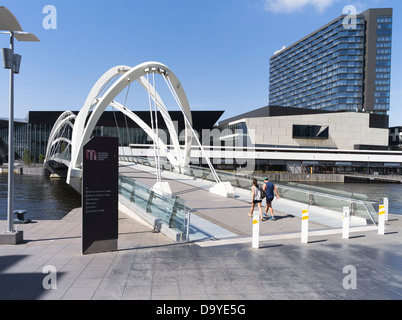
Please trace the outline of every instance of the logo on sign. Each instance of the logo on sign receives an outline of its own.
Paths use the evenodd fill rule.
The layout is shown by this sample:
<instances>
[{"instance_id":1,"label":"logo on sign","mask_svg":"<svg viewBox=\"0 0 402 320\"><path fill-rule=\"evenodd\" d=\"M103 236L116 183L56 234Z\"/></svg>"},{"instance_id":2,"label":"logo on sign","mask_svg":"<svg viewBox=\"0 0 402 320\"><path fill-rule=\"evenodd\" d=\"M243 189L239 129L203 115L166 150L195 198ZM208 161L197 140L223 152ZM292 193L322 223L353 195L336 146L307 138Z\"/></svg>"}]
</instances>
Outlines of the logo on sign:
<instances>
[{"instance_id":1,"label":"logo on sign","mask_svg":"<svg viewBox=\"0 0 402 320\"><path fill-rule=\"evenodd\" d=\"M97 159L97 152L94 150L86 150L86 159L88 160L92 160L96 161Z\"/></svg>"}]
</instances>

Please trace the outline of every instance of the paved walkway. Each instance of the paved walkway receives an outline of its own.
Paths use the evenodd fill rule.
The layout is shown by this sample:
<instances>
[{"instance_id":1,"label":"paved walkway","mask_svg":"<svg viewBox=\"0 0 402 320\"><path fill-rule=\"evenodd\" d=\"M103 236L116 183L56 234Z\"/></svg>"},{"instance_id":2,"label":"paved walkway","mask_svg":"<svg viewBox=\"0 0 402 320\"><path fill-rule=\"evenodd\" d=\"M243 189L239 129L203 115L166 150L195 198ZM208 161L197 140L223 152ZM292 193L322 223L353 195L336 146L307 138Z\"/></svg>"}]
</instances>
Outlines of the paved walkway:
<instances>
[{"instance_id":1,"label":"paved walkway","mask_svg":"<svg viewBox=\"0 0 402 320\"><path fill-rule=\"evenodd\" d=\"M162 172L163 180L168 182L173 194L185 200L185 205L193 210L191 221L194 229L199 229L205 232L193 232L189 235L191 240L198 240L209 237L214 237L218 239L240 236L251 236L252 232L251 219L248 215L251 209L251 191L237 188L235 192L236 198L226 198L210 193L209 189L214 183L197 179L197 180L171 172ZM305 205L281 198L273 201L273 205L276 221L267 220L260 223L260 235L300 232L301 228L301 215ZM340 213L316 207L310 207L309 230L320 230L334 228L342 228L342 218ZM120 165L119 173L151 186L156 183L154 169L142 165L126 163ZM351 227L364 226L360 220L351 223ZM262 206L265 212L265 199Z\"/></svg>"},{"instance_id":2,"label":"paved walkway","mask_svg":"<svg viewBox=\"0 0 402 320\"><path fill-rule=\"evenodd\" d=\"M196 185L186 177L181 177L176 174L163 172L164 176L164 181L168 181L173 194L185 200L186 206L194 210L193 214L206 220L228 231L227 237L251 235L252 230L251 225L251 219L248 215L251 209L250 199L252 194L248 195L248 191L243 192L242 197L234 198L227 198L210 193L207 188L210 183L209 181L199 182L206 184L205 188L201 185ZM300 218L296 216L296 212L293 214L282 212L275 208L275 200L274 205L276 221L265 221L260 224L260 230L261 234L278 233L285 232L300 231L301 226L301 222ZM131 165L130 164L120 166L119 172L124 175L133 178L151 186L155 183L155 176L151 169L140 165ZM325 225L312 222L310 224L311 230L329 228ZM211 225L208 230L204 230L214 235L216 231Z\"/></svg>"},{"instance_id":3,"label":"paved walkway","mask_svg":"<svg viewBox=\"0 0 402 320\"><path fill-rule=\"evenodd\" d=\"M356 299L402 299L402 254L401 249L402 216L390 214L390 221L386 223L386 235L378 235L375 228L354 228L349 240L342 239L339 230L312 223L309 244L300 244L300 218L277 211L278 221L265 221L261 226L260 249L252 249L250 240L251 222L247 216L250 204L239 199L224 199L178 181L170 185L175 193L186 199L187 205L192 207L210 224L229 233L218 239L189 243L174 243L162 234L153 232L151 228L121 213L119 217L119 233L118 250L114 252L82 256L81 251L81 208L75 209L60 221L38 221L25 225L18 225L19 229L24 231L24 244L12 246L6 245L0 246L0 300L11 299L54 299L58 300L85 299L185 300L216 300L335 299L351 300ZM57 288L46 290L42 284L48 273L42 273L48 265L56 270ZM135 175L144 181L152 179L146 173L133 170L125 173ZM351 270L356 272L356 289L346 289L350 283ZM0 230L6 230L6 221L0 221Z\"/></svg>"},{"instance_id":4,"label":"paved walkway","mask_svg":"<svg viewBox=\"0 0 402 320\"><path fill-rule=\"evenodd\" d=\"M301 244L299 239L263 240L260 250L252 249L250 243L236 243L228 244L211 241L187 244L175 244L160 233L153 233L151 229L122 214L119 220L119 250L115 252L82 256L81 251L81 209L75 209L61 221L43 221L19 226L24 232L25 244L13 246L0 246L0 299L111 299L180 300L229 299L233 300L254 299L402 299L402 260L401 245L402 217L391 215L385 236L377 235L375 231L356 232L351 240L342 240L339 234L315 236L309 244ZM47 274L43 274L44 266L55 266L57 273L57 289L44 290L42 283ZM343 272L346 266L356 267L357 289L346 290L343 285L346 276ZM4 230L6 222L0 220L0 230ZM215 246L204 246L213 242Z\"/></svg>"}]
</instances>

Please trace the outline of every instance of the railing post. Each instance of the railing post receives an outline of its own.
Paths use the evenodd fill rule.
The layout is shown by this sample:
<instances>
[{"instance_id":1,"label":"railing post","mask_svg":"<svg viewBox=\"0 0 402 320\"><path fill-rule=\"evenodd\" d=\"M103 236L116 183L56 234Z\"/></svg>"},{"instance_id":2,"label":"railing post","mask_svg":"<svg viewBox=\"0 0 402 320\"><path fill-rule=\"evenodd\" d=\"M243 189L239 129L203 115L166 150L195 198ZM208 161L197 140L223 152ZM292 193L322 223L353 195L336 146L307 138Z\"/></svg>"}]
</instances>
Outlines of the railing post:
<instances>
[{"instance_id":1,"label":"railing post","mask_svg":"<svg viewBox=\"0 0 402 320\"><path fill-rule=\"evenodd\" d=\"M349 215L354 215L355 210L354 207L354 202L352 201L349 206Z\"/></svg>"},{"instance_id":2,"label":"railing post","mask_svg":"<svg viewBox=\"0 0 402 320\"><path fill-rule=\"evenodd\" d=\"M130 196L130 202L135 202L135 184L134 186L133 184L132 189Z\"/></svg>"},{"instance_id":3,"label":"railing post","mask_svg":"<svg viewBox=\"0 0 402 320\"><path fill-rule=\"evenodd\" d=\"M174 220L174 216L175 218L178 210L179 202L177 197L175 200L174 206L173 204L172 212L170 216L169 223L169 228L172 228L172 223Z\"/></svg>"},{"instance_id":4,"label":"railing post","mask_svg":"<svg viewBox=\"0 0 402 320\"><path fill-rule=\"evenodd\" d=\"M190 234L190 221L191 211L188 210L186 216L187 216L186 227L186 243L189 243L190 239L189 240Z\"/></svg>"},{"instance_id":5,"label":"railing post","mask_svg":"<svg viewBox=\"0 0 402 320\"><path fill-rule=\"evenodd\" d=\"M343 207L343 233L342 238L345 239L349 239L349 235L350 219L350 212L349 207Z\"/></svg>"},{"instance_id":6,"label":"railing post","mask_svg":"<svg viewBox=\"0 0 402 320\"><path fill-rule=\"evenodd\" d=\"M150 192L147 205L146 210L146 212L150 212L151 211L150 209L152 202L152 201L154 197L154 191L150 191Z\"/></svg>"},{"instance_id":7,"label":"railing post","mask_svg":"<svg viewBox=\"0 0 402 320\"><path fill-rule=\"evenodd\" d=\"M309 205L313 205L315 204L314 199L314 194L310 192L309 191L308 198L308 203Z\"/></svg>"}]
</instances>

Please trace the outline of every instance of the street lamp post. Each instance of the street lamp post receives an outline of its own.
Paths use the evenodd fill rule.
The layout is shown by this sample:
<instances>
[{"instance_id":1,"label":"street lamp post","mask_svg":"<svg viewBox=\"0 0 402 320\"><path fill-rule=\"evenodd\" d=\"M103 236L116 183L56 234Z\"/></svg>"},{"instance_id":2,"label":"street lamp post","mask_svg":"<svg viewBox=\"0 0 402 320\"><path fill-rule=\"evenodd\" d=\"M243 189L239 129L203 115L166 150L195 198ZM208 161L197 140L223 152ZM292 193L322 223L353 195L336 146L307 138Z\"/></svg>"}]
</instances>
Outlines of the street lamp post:
<instances>
[{"instance_id":1,"label":"street lamp post","mask_svg":"<svg viewBox=\"0 0 402 320\"><path fill-rule=\"evenodd\" d=\"M10 49L1 49L4 62L4 68L10 69L9 84L9 124L8 155L8 161L9 165L8 172L8 190L7 223L7 228L6 233L15 234L14 225L14 159L15 155L14 142L14 74L19 72L21 56L14 53L14 38L20 41L40 41L34 34L23 32L23 31L18 21L15 17L6 7L0 6L0 30L6 30L2 32L10 35Z\"/></svg>"},{"instance_id":2,"label":"street lamp post","mask_svg":"<svg viewBox=\"0 0 402 320\"><path fill-rule=\"evenodd\" d=\"M14 137L14 66L11 67L9 73L9 120L8 145L9 143L8 158L9 167L8 172L8 201L7 232L14 232L13 214L14 210L14 162L15 158ZM10 33L10 53L13 59L13 66L14 64L14 33L12 30Z\"/></svg>"}]
</instances>

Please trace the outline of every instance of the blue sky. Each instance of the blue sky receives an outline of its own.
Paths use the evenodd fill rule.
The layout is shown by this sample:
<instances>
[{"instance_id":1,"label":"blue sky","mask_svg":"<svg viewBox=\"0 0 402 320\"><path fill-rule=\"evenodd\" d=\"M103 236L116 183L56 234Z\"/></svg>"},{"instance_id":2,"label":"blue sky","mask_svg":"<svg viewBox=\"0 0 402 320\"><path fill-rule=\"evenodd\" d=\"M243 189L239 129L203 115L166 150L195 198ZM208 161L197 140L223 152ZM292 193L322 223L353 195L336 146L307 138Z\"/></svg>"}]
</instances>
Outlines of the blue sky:
<instances>
[{"instance_id":1,"label":"blue sky","mask_svg":"<svg viewBox=\"0 0 402 320\"><path fill-rule=\"evenodd\" d=\"M291 44L342 14L345 5L355 5L359 13L369 8L394 7L390 126L402 125L402 43L401 39L402 23L402 2L395 0L238 0L141 0L88 1L66 0L0 0L0 6L6 6L17 18L25 31L36 33L41 43L16 42L16 52L23 56L21 70L15 81L15 118L25 118L29 110L79 110L96 80L111 67L122 64L133 66L146 61L158 61L165 64L175 72L184 87L193 110L225 110L221 120L268 105L269 59L282 46ZM8 118L8 72L0 68L0 118ZM147 110L148 106L142 92L131 90L126 105L134 110ZM47 14L42 13L44 6L51 4L57 9L57 29L46 30L42 23ZM8 47L8 37L0 34L0 47Z\"/></svg>"}]
</instances>

